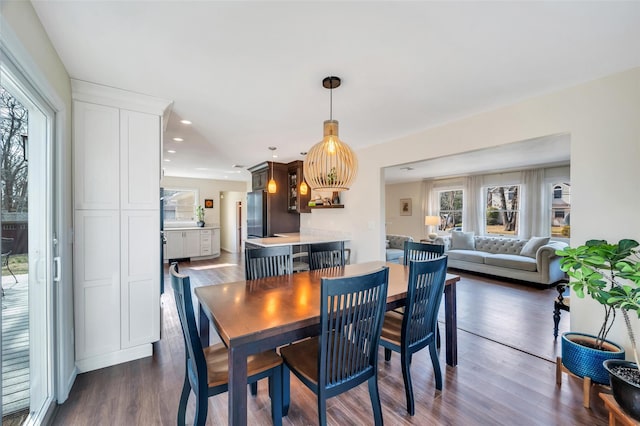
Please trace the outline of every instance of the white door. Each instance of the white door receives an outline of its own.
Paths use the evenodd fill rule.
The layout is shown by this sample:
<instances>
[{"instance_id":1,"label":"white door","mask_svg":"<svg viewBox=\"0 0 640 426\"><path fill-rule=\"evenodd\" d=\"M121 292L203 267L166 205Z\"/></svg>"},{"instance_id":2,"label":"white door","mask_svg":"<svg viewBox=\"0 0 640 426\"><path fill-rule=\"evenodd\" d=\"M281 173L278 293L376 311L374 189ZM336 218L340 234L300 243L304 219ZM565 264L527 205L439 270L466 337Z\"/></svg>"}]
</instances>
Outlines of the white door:
<instances>
[{"instance_id":1,"label":"white door","mask_svg":"<svg viewBox=\"0 0 640 426\"><path fill-rule=\"evenodd\" d=\"M14 255L24 257L29 267L17 274L14 285L5 291L5 297L10 290L14 294L21 293L27 302L28 316L27 323L11 324L10 312L3 311L3 321L8 321L6 326L21 327L28 336L28 356L23 364L27 366L23 394L27 398L14 399L27 406L21 408L28 411L28 422L38 424L43 420L53 401L53 331L55 327L53 311L53 268L55 252L53 193L53 113L31 88L23 81L16 78L16 74L3 66L1 70L1 84L3 92L2 118L3 122L3 144L6 150L5 139L11 139L12 151L8 154L16 158L21 156L24 160L23 190L7 189L3 181L3 207L8 199L12 211L7 211L3 222L8 222L12 219L23 222L21 229L28 229L26 233L12 235L17 240L22 240L22 244L16 244ZM10 380L15 373L3 371L3 415L19 410L20 406L4 404L16 395L5 394L4 387L6 380ZM6 121L15 122L21 112L6 107L10 101L28 113L19 117L22 122L19 135L4 126ZM10 167L7 162L3 162L3 178ZM8 327L4 327L3 333L9 334ZM3 370L10 367L3 366Z\"/></svg>"}]
</instances>

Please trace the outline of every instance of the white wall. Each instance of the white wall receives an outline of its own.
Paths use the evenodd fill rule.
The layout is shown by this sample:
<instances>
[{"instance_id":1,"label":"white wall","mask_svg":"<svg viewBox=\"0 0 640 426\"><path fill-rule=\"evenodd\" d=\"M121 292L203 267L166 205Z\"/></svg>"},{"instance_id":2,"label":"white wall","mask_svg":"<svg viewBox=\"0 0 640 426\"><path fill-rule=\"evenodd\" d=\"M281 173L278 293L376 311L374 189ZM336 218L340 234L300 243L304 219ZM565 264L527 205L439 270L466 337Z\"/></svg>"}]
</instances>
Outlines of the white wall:
<instances>
[{"instance_id":1,"label":"white wall","mask_svg":"<svg viewBox=\"0 0 640 426\"><path fill-rule=\"evenodd\" d=\"M55 298L58 327L56 331L57 370L56 379L56 396L59 403L64 402L67 398L76 374L73 341L74 332L73 327L72 247L71 170L71 91L69 75L53 47L30 2L26 1L1 1L0 6L0 38L4 50L17 64L21 70L55 111L55 161L57 165L55 172L58 184L56 198L59 204L55 206L57 216L55 226L59 230L58 239L59 255L61 259L60 281Z\"/></svg>"},{"instance_id":2,"label":"white wall","mask_svg":"<svg viewBox=\"0 0 640 426\"><path fill-rule=\"evenodd\" d=\"M424 224L423 204L422 183L419 181L414 182L386 185L386 191L385 224L386 234L408 235L413 237L414 241L418 241L426 237L426 228ZM400 199L412 199L412 213L409 217L400 215Z\"/></svg>"},{"instance_id":3,"label":"white wall","mask_svg":"<svg viewBox=\"0 0 640 426\"><path fill-rule=\"evenodd\" d=\"M237 239L237 228L238 226L236 214L236 206L238 202L242 202L241 216L242 214L241 222L242 230L241 241L245 241L247 232L246 219L246 192L221 191L220 210L221 240L221 249L233 253L237 253L241 251L242 247L242 242L238 246Z\"/></svg>"},{"instance_id":4,"label":"white wall","mask_svg":"<svg viewBox=\"0 0 640 426\"><path fill-rule=\"evenodd\" d=\"M578 245L593 237L615 241L624 237L640 240L640 221L636 219L640 210L640 198L638 189L640 148L640 67L625 72L545 95L429 129L419 133L358 151L359 171L351 190L342 195L345 207L338 216L331 209L318 214L314 210L302 224L302 228L345 230L352 235L351 243L358 255L356 261L379 260L384 259L385 194L381 168L388 166L444 156L559 133L569 133L571 138L572 228L571 245ZM576 331L596 332L601 321L600 307L589 300L572 300L571 328ZM621 324L617 324L610 337L618 342L628 344ZM604 210L616 213L620 221L601 221ZM612 191L621 195L612 197Z\"/></svg>"},{"instance_id":5,"label":"white wall","mask_svg":"<svg viewBox=\"0 0 640 426\"><path fill-rule=\"evenodd\" d=\"M187 178L164 176L161 181L161 187L175 189L194 189L198 190L199 196L198 204L204 205L204 199L214 199L214 209L205 209L205 224L210 225L220 225L220 193L223 191L235 191L246 192L250 183L241 181L234 181L207 179Z\"/></svg>"}]
</instances>

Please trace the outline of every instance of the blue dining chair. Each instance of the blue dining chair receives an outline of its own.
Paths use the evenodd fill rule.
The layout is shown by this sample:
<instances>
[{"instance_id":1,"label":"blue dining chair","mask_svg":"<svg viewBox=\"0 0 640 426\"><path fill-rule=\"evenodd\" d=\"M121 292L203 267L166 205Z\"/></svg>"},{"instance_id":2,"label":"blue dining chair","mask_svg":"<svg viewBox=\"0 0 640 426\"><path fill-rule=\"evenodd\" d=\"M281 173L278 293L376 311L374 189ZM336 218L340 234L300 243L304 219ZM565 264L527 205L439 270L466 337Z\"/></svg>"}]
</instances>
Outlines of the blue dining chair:
<instances>
[{"instance_id":1,"label":"blue dining chair","mask_svg":"<svg viewBox=\"0 0 640 426\"><path fill-rule=\"evenodd\" d=\"M310 245L309 252L310 270L320 269L345 265L345 256L344 241L335 241L337 242L315 243Z\"/></svg>"},{"instance_id":2,"label":"blue dining chair","mask_svg":"<svg viewBox=\"0 0 640 426\"><path fill-rule=\"evenodd\" d=\"M198 334L192 302L190 280L188 276L178 273L176 262L170 266L171 281L176 305L185 343L185 376L178 409L177 424L181 426L185 424L186 408L190 392L193 391L196 399L196 408L194 424L198 426L205 425L208 409L208 397L228 391L228 349L221 343L203 348ZM267 351L247 357L247 369L248 383L254 383L263 378L269 378L272 418L274 425L282 425L282 358L274 351Z\"/></svg>"},{"instance_id":3,"label":"blue dining chair","mask_svg":"<svg viewBox=\"0 0 640 426\"><path fill-rule=\"evenodd\" d=\"M376 425L382 425L382 414L377 379L377 370L378 346L382 321L386 306L388 282L388 268L384 267L375 272L357 276L321 279L321 291L320 312L321 336L301 341L279 349L284 360L283 373L284 381L289 380L289 370L293 372L302 382L317 395L319 424L326 425L326 400L367 381Z\"/></svg>"},{"instance_id":4,"label":"blue dining chair","mask_svg":"<svg viewBox=\"0 0 640 426\"><path fill-rule=\"evenodd\" d=\"M442 256L432 260L420 261L410 261L408 289L404 315L393 311L385 314L380 343L385 353L385 361L390 361L392 350L400 353L402 371L405 388L408 413L413 416L415 412L414 398L410 373L411 358L414 353L428 346L433 366L437 390L442 390L442 376L436 344L437 315L444 290L446 274L447 256Z\"/></svg>"},{"instance_id":5,"label":"blue dining chair","mask_svg":"<svg viewBox=\"0 0 640 426\"><path fill-rule=\"evenodd\" d=\"M291 246L275 246L263 248L245 250L245 279L250 280L281 275L285 275L293 273L293 255Z\"/></svg>"},{"instance_id":6,"label":"blue dining chair","mask_svg":"<svg viewBox=\"0 0 640 426\"><path fill-rule=\"evenodd\" d=\"M436 258L444 254L444 245L436 244L420 243L422 242L404 241L404 254L403 261L405 266L408 265L410 260L427 260Z\"/></svg>"}]
</instances>

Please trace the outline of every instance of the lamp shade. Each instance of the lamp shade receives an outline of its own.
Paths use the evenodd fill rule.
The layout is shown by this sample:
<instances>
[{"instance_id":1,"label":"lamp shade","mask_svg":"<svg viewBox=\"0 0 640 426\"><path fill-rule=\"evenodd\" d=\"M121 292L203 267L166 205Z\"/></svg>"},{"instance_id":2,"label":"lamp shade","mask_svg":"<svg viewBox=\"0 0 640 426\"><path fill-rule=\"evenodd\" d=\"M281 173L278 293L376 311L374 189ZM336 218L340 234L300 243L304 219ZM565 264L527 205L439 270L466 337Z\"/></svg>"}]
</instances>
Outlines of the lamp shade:
<instances>
[{"instance_id":1,"label":"lamp shade","mask_svg":"<svg viewBox=\"0 0 640 426\"><path fill-rule=\"evenodd\" d=\"M320 191L343 191L348 190L357 173L357 159L355 154L348 145L339 139L338 134L338 121L334 120L326 120L324 123L324 135L323 139L309 150L304 161L304 173L305 179L313 190Z\"/></svg>"},{"instance_id":2,"label":"lamp shade","mask_svg":"<svg viewBox=\"0 0 640 426\"><path fill-rule=\"evenodd\" d=\"M440 217L438 216L425 216L425 225L428 226L436 226L440 224Z\"/></svg>"}]
</instances>

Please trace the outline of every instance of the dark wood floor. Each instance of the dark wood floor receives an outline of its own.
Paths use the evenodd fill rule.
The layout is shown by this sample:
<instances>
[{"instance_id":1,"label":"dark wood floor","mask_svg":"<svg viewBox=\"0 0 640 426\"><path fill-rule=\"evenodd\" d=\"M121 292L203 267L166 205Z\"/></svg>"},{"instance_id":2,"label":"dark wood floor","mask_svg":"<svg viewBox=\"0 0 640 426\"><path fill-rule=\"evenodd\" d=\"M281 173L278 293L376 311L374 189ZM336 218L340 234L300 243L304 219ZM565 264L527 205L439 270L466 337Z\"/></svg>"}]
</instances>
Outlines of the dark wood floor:
<instances>
[{"instance_id":1,"label":"dark wood floor","mask_svg":"<svg viewBox=\"0 0 640 426\"><path fill-rule=\"evenodd\" d=\"M565 376L561 387L555 385L555 365L552 360L559 343L554 344L552 333L552 304L554 290L544 290L463 273L463 278L458 285L459 349L459 365L455 368L446 366L442 349L441 362L445 381L443 392L436 391L428 350L414 355L412 367L417 412L413 418L406 414L401 370L397 353L388 364L380 354L379 384L385 424L393 425L607 425L607 417L598 395L599 387L592 388L592 409L582 408L582 382ZM53 423L57 425L174 425L184 371L183 343L171 293L167 292L163 297L162 340L155 345L153 357L79 375L67 402L60 406ZM367 387L363 385L328 402L328 423L334 425L367 425L373 422ZM214 262L181 263L181 271L190 275L195 286L242 279L243 272L237 255L224 254ZM292 404L288 417L283 419L284 425L311 425L317 423L316 397L292 376L291 383ZM253 425L271 425L267 387L263 380L257 397L248 397L248 424ZM227 424L227 395L223 394L209 399L208 425ZM192 396L187 419L192 422L194 405ZM569 318L564 318L561 325L566 328Z\"/></svg>"}]
</instances>

